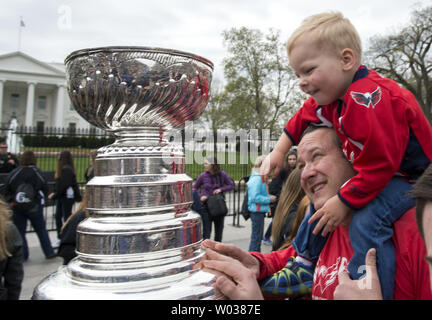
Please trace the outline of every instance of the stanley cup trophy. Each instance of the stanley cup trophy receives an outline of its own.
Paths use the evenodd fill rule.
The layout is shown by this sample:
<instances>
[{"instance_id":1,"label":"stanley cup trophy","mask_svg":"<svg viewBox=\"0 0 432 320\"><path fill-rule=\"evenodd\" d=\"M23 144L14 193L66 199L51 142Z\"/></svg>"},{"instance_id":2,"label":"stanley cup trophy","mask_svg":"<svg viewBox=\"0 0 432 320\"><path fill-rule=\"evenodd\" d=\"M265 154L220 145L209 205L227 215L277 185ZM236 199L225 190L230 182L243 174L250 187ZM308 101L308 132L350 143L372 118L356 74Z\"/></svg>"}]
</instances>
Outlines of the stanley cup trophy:
<instances>
[{"instance_id":1,"label":"stanley cup trophy","mask_svg":"<svg viewBox=\"0 0 432 320\"><path fill-rule=\"evenodd\" d=\"M54 273L46 277L34 290L32 299L215 299L213 286L216 276L198 269L192 269L194 265L200 261L204 253L200 247L202 239L202 229L200 216L191 210L192 198L192 179L185 174L185 156L181 145L168 142L165 137L167 131L184 127L186 121L193 121L201 115L208 101L213 65L209 60L189 53L165 49L141 47L107 47L74 51L66 59L68 90L72 102L78 113L94 126L114 133L117 139L113 144L100 148L95 161L95 177L86 185L87 208L91 216L79 224L77 232L77 257Z\"/></svg>"}]
</instances>

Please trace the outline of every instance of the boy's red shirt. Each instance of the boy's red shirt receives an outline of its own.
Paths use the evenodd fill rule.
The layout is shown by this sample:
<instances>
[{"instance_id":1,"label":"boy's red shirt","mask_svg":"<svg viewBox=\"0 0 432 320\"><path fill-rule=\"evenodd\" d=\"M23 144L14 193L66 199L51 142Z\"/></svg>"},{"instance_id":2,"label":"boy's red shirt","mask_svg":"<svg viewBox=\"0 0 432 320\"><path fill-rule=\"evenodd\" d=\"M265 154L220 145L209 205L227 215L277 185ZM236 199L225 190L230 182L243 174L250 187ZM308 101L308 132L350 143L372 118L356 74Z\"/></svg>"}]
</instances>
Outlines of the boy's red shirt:
<instances>
[{"instance_id":1,"label":"boy's red shirt","mask_svg":"<svg viewBox=\"0 0 432 320\"><path fill-rule=\"evenodd\" d=\"M424 243L419 234L415 216L415 209L411 209L404 214L401 218L394 223L393 243L395 248L396 256L396 266L394 296L394 300L432 300L432 294L430 285L428 265L425 260L426 250ZM334 291L338 283L338 272L346 267L353 254L353 250L350 244L348 229L340 226L330 234L325 246L320 255L315 269L312 293L312 299L333 299ZM259 280L264 279L283 268L291 256L296 256L297 254L293 248L290 247L281 251L276 251L269 254L264 254L255 252L251 252L260 262L261 266Z\"/></svg>"},{"instance_id":2,"label":"boy's red shirt","mask_svg":"<svg viewBox=\"0 0 432 320\"><path fill-rule=\"evenodd\" d=\"M284 130L294 144L298 143L302 133L310 123L333 127L342 142L343 151L352 164L358 174L351 179L340 189L339 196L342 201L353 209L360 209L364 207L377 196L394 176L402 176L409 180L423 171L432 160L432 128L413 95L393 81L382 77L374 71L361 67L358 71L353 83L348 89L343 99L328 105L320 106L310 97L299 110L288 122Z\"/></svg>"}]
</instances>

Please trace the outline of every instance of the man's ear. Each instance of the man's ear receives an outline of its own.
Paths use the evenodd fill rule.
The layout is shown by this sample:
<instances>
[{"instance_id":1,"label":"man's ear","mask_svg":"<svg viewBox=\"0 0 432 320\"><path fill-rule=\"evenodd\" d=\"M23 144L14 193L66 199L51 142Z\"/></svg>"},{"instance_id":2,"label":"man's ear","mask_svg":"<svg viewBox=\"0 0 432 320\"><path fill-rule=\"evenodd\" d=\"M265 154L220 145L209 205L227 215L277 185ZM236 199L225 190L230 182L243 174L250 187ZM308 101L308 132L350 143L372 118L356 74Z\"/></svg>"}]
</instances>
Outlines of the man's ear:
<instances>
[{"instance_id":1,"label":"man's ear","mask_svg":"<svg viewBox=\"0 0 432 320\"><path fill-rule=\"evenodd\" d=\"M344 48L341 52L340 54L342 67L344 71L349 71L357 67L357 59L355 54L353 50L349 48Z\"/></svg>"}]
</instances>

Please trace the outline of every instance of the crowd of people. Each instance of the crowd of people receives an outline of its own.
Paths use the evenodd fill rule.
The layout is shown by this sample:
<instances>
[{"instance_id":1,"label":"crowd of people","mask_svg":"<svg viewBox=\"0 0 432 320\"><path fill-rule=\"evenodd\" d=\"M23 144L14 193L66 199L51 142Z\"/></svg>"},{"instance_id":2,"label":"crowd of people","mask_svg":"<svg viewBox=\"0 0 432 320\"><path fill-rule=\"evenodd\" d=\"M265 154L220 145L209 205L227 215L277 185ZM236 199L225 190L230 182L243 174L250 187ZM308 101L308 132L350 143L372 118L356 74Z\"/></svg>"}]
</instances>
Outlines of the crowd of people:
<instances>
[{"instance_id":1,"label":"crowd of people","mask_svg":"<svg viewBox=\"0 0 432 320\"><path fill-rule=\"evenodd\" d=\"M24 273L23 263L29 259L30 254L26 236L28 220L37 236L43 253L46 259L52 259L58 256L62 257L66 263L75 254L67 249L72 237L75 242L76 225L69 220L75 220L82 215L78 213L74 219L70 218L73 204L77 202L82 202L77 211L87 213L82 207L85 203L82 198L76 179L76 174L71 153L66 149L59 154L55 176L54 192L49 193L48 182L38 167L36 155L32 150L23 151L19 157L7 151L7 144L4 140L0 145L0 172L7 175L2 191L0 202L0 300L19 300ZM58 242L52 244L46 227L46 223L43 212L46 199L56 199L55 219L57 230ZM92 162L87 172L91 178ZM75 225L74 233L68 232ZM61 248L56 252L57 247Z\"/></svg>"}]
</instances>

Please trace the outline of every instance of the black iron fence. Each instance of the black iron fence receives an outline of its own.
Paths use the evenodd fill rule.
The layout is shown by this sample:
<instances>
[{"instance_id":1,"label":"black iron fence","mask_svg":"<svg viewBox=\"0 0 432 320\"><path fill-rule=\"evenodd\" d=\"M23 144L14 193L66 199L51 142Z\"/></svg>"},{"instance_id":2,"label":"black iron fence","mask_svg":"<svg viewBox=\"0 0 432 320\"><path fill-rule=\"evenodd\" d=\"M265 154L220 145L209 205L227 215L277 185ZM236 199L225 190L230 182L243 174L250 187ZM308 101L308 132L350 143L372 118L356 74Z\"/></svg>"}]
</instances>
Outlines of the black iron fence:
<instances>
[{"instance_id":1,"label":"black iron fence","mask_svg":"<svg viewBox=\"0 0 432 320\"><path fill-rule=\"evenodd\" d=\"M26 150L31 150L35 152L37 159L37 166L43 173L47 179L50 191L54 189L54 176L59 154L63 150L67 150L71 151L73 157L79 185L83 188L85 183L84 174L90 163L89 159L89 155L92 150L114 142L114 137L104 131L97 129L53 128L23 127L18 127L14 133L9 128L0 128L0 137L6 138L12 134L14 134L16 143L20 145L20 153ZM225 171L235 182L235 189L226 193L226 198L229 209L228 216L233 218L232 225L239 227L243 219L239 214L245 191L245 177L249 176L252 165L251 160L246 164L240 163L240 158L237 154L236 158L236 163L229 162L221 164L221 169ZM54 216L55 210L55 206L54 202L50 200L46 200L44 212L47 230L51 231L56 229ZM195 180L204 170L202 163L197 163L195 160L191 163L186 163L186 173ZM4 182L7 175L0 175L0 188ZM204 151L200 156L201 159L206 156ZM187 150L184 152L192 152ZM230 157L226 154L226 158ZM33 231L30 227L29 231Z\"/></svg>"}]
</instances>

